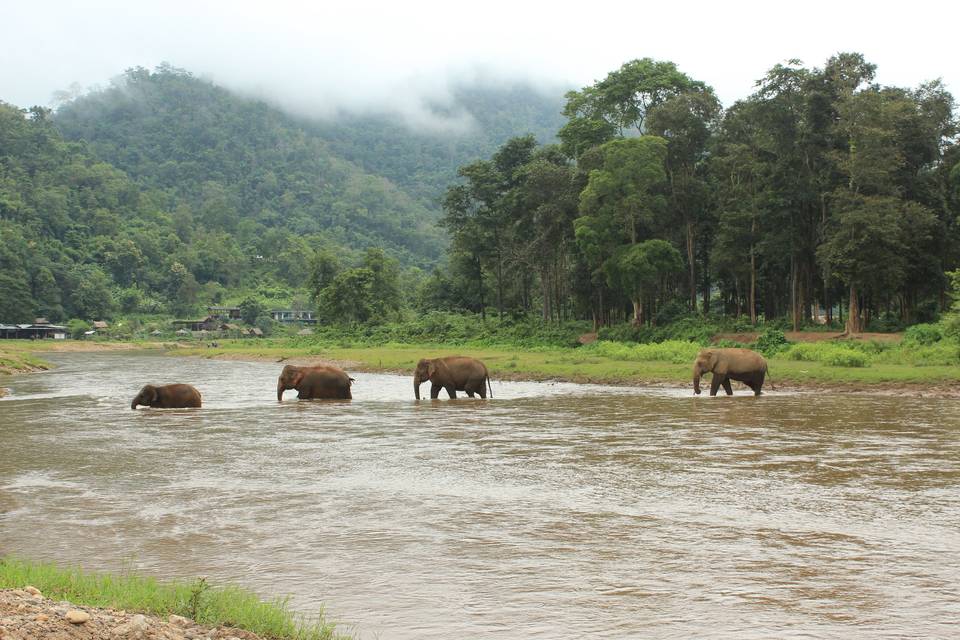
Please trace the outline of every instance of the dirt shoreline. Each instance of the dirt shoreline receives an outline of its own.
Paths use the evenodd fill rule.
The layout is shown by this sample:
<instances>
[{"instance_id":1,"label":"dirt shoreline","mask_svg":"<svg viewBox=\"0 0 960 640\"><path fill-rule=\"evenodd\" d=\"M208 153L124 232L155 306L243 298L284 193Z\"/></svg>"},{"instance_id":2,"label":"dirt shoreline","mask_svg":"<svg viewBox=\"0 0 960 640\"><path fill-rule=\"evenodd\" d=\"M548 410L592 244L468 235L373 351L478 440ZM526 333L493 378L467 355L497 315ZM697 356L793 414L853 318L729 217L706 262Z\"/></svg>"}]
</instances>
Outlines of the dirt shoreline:
<instances>
[{"instance_id":1,"label":"dirt shoreline","mask_svg":"<svg viewBox=\"0 0 960 640\"><path fill-rule=\"evenodd\" d=\"M865 395L902 396L923 398L932 397L960 398L960 384L940 383L913 383L891 382L862 383L854 382L802 382L786 379L773 381L773 386L768 385L764 388L775 391L785 391L793 393L812 393L823 392ZM562 377L525 372L498 372L491 379L520 382L561 382L583 384L611 385L621 387L636 387L690 390L692 396L692 382L630 378L582 376L566 376ZM237 353L218 353L207 355L189 354L193 357L232 361L255 362L271 362L304 366L331 364L352 372L367 373L388 373L400 375L412 375L411 369L372 366L358 361L332 359L315 356L276 357ZM747 389L743 384L734 383L735 394Z\"/></svg>"},{"instance_id":2,"label":"dirt shoreline","mask_svg":"<svg viewBox=\"0 0 960 640\"><path fill-rule=\"evenodd\" d=\"M46 598L32 587L26 586L22 589L0 590L0 640L115 640L151 638L158 640L198 640L202 639L221 640L266 640L251 632L224 626L216 627L203 626L183 617L172 615L165 619L156 616L107 608L89 607Z\"/></svg>"}]
</instances>

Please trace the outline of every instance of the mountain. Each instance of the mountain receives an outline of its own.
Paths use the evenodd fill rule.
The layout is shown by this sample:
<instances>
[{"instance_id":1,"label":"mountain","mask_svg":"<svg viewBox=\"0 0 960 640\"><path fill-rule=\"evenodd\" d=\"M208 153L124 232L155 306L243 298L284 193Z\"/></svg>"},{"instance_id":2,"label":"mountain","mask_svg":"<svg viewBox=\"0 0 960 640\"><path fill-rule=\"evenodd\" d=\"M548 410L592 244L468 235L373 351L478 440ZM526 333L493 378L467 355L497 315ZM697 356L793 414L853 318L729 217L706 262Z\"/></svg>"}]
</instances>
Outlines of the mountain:
<instances>
[{"instance_id":1,"label":"mountain","mask_svg":"<svg viewBox=\"0 0 960 640\"><path fill-rule=\"evenodd\" d=\"M556 134L564 122L562 115L564 89L559 87L549 95L524 84L484 84L458 85L453 90L453 105L443 109L444 114L450 112L466 114L470 126L464 131L453 134L418 131L397 124L394 117L345 114L335 120L315 123L312 127L338 155L362 167L367 171L388 178L426 206L435 209L445 190L457 179L457 168L469 162L488 158L510 137L532 133L540 143L554 143Z\"/></svg>"},{"instance_id":2,"label":"mountain","mask_svg":"<svg viewBox=\"0 0 960 640\"><path fill-rule=\"evenodd\" d=\"M343 116L331 121L311 121L289 115L263 101L242 97L166 64L153 71L140 68L129 70L110 88L81 97L57 110L55 121L67 139L86 141L94 154L129 174L140 186L168 194L170 204L189 205L195 220L208 229L234 230L239 225L285 229L297 234L321 234L335 243L356 250L379 245L406 264L429 266L439 260L447 240L437 225L440 198L463 163L486 157L509 137L531 133L548 142L560 125L561 93L546 97L524 85L461 86L454 91L455 104L444 108L467 112L473 124L466 132L441 134L415 132L390 116Z\"/></svg>"},{"instance_id":3,"label":"mountain","mask_svg":"<svg viewBox=\"0 0 960 640\"><path fill-rule=\"evenodd\" d=\"M107 88L76 98L53 113L43 109L25 110L0 102L0 321L109 317L113 312L193 314L207 304L235 298L239 291L255 291L268 299L287 300L307 293L311 260L318 250L334 254L345 264L357 262L368 247L381 247L403 266L428 269L442 260L448 237L438 225L440 196L456 177L457 166L486 156L511 136L533 132L546 141L558 127L559 101L521 86L464 86L457 90L454 108L468 114L473 127L456 134L419 133L386 116L348 116L329 122L303 120L259 100L239 96L182 70L163 65L155 70L130 69Z\"/></svg>"}]
</instances>

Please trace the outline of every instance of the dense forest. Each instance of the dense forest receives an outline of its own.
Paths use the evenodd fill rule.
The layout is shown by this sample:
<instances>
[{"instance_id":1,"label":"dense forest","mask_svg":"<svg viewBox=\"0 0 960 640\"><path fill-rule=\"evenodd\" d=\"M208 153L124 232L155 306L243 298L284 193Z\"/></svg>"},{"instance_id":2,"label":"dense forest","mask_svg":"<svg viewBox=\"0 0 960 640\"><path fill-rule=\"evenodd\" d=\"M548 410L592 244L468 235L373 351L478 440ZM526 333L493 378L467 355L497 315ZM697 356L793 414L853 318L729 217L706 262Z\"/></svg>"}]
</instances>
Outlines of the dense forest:
<instances>
[{"instance_id":1,"label":"dense forest","mask_svg":"<svg viewBox=\"0 0 960 640\"><path fill-rule=\"evenodd\" d=\"M787 319L790 326L842 321L852 334L869 325L892 327L933 319L948 305L946 272L959 266L960 150L953 98L937 80L911 89L874 84L875 67L858 54L838 54L816 69L794 61L774 66L758 83L755 93L724 110L709 86L682 73L673 63L643 59L629 62L591 86L567 93L559 144L540 146L531 136L511 139L486 160L466 164L458 171L462 181L446 191L443 223L452 235L448 272L434 274L432 305L485 312L490 305L500 313L540 313L545 321L590 316L596 327L629 320L636 327L666 322L689 313L718 313L758 320Z\"/></svg>"},{"instance_id":2,"label":"dense forest","mask_svg":"<svg viewBox=\"0 0 960 640\"><path fill-rule=\"evenodd\" d=\"M108 87L71 100L55 111L0 106L0 320L12 323L41 315L57 320L139 314L190 315L209 303L269 301L315 305L324 321L373 323L401 316L405 310L497 313L500 318L591 319L596 327L630 323L635 331L693 315L726 316L799 328L814 323L844 323L850 332L930 321L948 306L948 273L960 267L960 149L954 99L937 80L912 88L881 86L874 81L876 68L859 54L843 53L814 68L792 61L771 67L750 96L724 109L708 84L688 76L670 62L639 58L590 85L550 99L523 85L458 86L452 108L472 124L461 132L415 132L382 115L345 115L333 121L300 120L260 101L243 98L171 66L129 70Z\"/></svg>"},{"instance_id":3,"label":"dense forest","mask_svg":"<svg viewBox=\"0 0 960 640\"><path fill-rule=\"evenodd\" d=\"M442 260L447 237L439 226L440 196L460 163L493 149L513 135L530 130L555 131L561 101L518 87L461 87L458 97L473 100L466 111L476 124L457 138L419 133L382 118L343 117L342 124L299 120L261 101L243 98L167 64L153 70L132 68L108 86L73 99L54 112L40 107L25 111L0 102L0 322L28 321L39 315L58 322L73 317L92 319L124 314L190 315L201 311L203 305L251 295L287 304L309 298L311 277L316 282L316 262L362 268L371 258L367 248L376 247L403 269L391 269L414 289L420 274Z\"/></svg>"}]
</instances>

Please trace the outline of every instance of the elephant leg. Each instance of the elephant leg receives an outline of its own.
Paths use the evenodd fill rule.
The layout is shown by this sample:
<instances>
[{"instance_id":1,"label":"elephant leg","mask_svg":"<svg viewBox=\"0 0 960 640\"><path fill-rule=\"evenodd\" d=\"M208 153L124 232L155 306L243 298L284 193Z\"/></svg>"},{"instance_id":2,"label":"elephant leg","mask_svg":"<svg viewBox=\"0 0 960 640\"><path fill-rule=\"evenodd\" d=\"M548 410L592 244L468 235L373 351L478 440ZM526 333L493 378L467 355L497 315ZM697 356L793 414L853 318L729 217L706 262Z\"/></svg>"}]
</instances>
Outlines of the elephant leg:
<instances>
[{"instance_id":1,"label":"elephant leg","mask_svg":"<svg viewBox=\"0 0 960 640\"><path fill-rule=\"evenodd\" d=\"M437 399L442 388L442 386L432 382L431 387L430 395L431 399Z\"/></svg>"},{"instance_id":2,"label":"elephant leg","mask_svg":"<svg viewBox=\"0 0 960 640\"><path fill-rule=\"evenodd\" d=\"M733 393L731 385L730 378L724 378L722 385L727 395L733 395Z\"/></svg>"},{"instance_id":3,"label":"elephant leg","mask_svg":"<svg viewBox=\"0 0 960 640\"><path fill-rule=\"evenodd\" d=\"M716 396L721 384L723 380L722 376L715 374L712 377L711 381L710 396Z\"/></svg>"},{"instance_id":4,"label":"elephant leg","mask_svg":"<svg viewBox=\"0 0 960 640\"><path fill-rule=\"evenodd\" d=\"M471 389L467 389L466 392L469 398L475 398L475 394L473 390Z\"/></svg>"},{"instance_id":5,"label":"elephant leg","mask_svg":"<svg viewBox=\"0 0 960 640\"><path fill-rule=\"evenodd\" d=\"M446 387L446 390L450 399L456 399L457 395L456 394L456 387L452 385Z\"/></svg>"},{"instance_id":6,"label":"elephant leg","mask_svg":"<svg viewBox=\"0 0 960 640\"><path fill-rule=\"evenodd\" d=\"M754 393L758 396L762 394L762 388L765 376L765 372L760 372L755 379Z\"/></svg>"}]
</instances>

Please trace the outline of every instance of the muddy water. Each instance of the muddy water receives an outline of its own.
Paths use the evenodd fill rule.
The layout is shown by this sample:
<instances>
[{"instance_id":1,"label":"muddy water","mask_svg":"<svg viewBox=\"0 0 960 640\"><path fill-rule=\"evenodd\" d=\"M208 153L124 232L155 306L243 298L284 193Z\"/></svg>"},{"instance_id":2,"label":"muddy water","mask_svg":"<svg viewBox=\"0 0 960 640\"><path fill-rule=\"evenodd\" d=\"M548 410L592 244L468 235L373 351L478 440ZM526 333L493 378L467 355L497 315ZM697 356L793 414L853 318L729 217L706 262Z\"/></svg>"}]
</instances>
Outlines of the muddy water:
<instances>
[{"instance_id":1,"label":"muddy water","mask_svg":"<svg viewBox=\"0 0 960 640\"><path fill-rule=\"evenodd\" d=\"M56 371L0 381L13 392L0 404L0 551L113 571L131 566L160 577L211 576L212 581L237 581L265 595L290 594L295 608L311 613L325 602L327 614L366 638L717 638L956 637L960 610L960 404L953 400L787 394L727 398L691 397L690 392L521 383L494 383L494 401L414 402L410 378L357 373L353 403L275 402L276 364L221 362L136 354L61 354ZM131 396L146 382L194 381L205 397L202 410L129 410Z\"/></svg>"}]
</instances>

